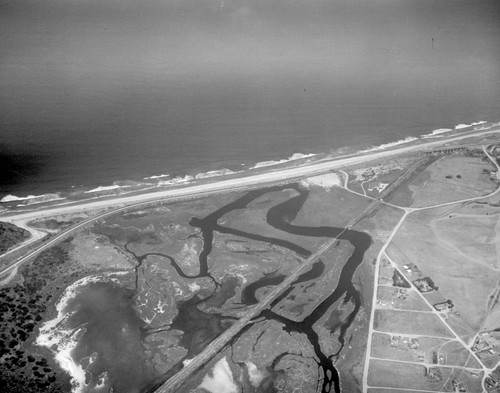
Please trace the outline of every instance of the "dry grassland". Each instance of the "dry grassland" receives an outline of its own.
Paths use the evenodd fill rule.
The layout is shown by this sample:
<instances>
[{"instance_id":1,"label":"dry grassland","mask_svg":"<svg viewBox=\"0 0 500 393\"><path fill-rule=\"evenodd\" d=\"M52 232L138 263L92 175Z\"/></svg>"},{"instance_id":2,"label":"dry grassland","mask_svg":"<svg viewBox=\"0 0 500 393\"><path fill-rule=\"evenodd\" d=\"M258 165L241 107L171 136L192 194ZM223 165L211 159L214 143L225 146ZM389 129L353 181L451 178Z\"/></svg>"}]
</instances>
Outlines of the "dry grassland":
<instances>
[{"instance_id":1,"label":"dry grassland","mask_svg":"<svg viewBox=\"0 0 500 393\"><path fill-rule=\"evenodd\" d=\"M486 320L483 323L483 327L482 325L483 330L487 331L500 329L500 305L497 300L495 305L491 310Z\"/></svg>"},{"instance_id":2,"label":"dry grassland","mask_svg":"<svg viewBox=\"0 0 500 393\"><path fill-rule=\"evenodd\" d=\"M438 241L445 247L450 248L457 254L473 263L478 263L483 262L493 269L500 269L500 263L497 252L500 248L500 223L498 215L467 214L463 215L459 210L450 215L453 217L440 218L433 220L431 225Z\"/></svg>"},{"instance_id":3,"label":"dry grassland","mask_svg":"<svg viewBox=\"0 0 500 393\"><path fill-rule=\"evenodd\" d=\"M395 361L373 360L370 363L368 378L368 384L372 386L402 388L410 388L422 390L440 391L443 385L453 370L449 368L441 368L442 376L441 381L429 382L425 375L425 366L415 364L401 363Z\"/></svg>"},{"instance_id":4,"label":"dry grassland","mask_svg":"<svg viewBox=\"0 0 500 393\"><path fill-rule=\"evenodd\" d=\"M483 372L479 372L475 373L465 370L461 369L454 369L446 385L446 391L452 392L454 391L451 382L453 380L457 381L461 381L463 385L468 393L483 393L482 382Z\"/></svg>"},{"instance_id":5,"label":"dry grassland","mask_svg":"<svg viewBox=\"0 0 500 393\"><path fill-rule=\"evenodd\" d=\"M486 195L494 190L497 186L490 179L489 173L483 172L483 170L492 170L492 163L486 162L477 157L445 156L430 165L426 170L429 179L423 183L420 187L413 184L409 186L413 194L414 203L412 207L430 206L442 203ZM422 176L426 176L425 172Z\"/></svg>"},{"instance_id":6,"label":"dry grassland","mask_svg":"<svg viewBox=\"0 0 500 393\"><path fill-rule=\"evenodd\" d=\"M368 388L367 392L370 393L418 393L420 392L416 392L406 389L393 389L375 388Z\"/></svg>"},{"instance_id":7,"label":"dry grassland","mask_svg":"<svg viewBox=\"0 0 500 393\"><path fill-rule=\"evenodd\" d=\"M478 330L487 310L487 302L491 294L495 291L498 281L498 272L492 269L489 263L481 259L483 244L470 229L467 225L453 226L454 219L440 217L435 224L434 209L427 211L418 212L410 215L401 227L387 251L389 256L401 267L405 264L412 262L416 264L424 276L430 276L444 297L452 300L456 310L461 313L469 325ZM460 234L463 244L457 244L451 241L452 233L456 235ZM478 249L476 257L472 257L474 248ZM444 236L448 241L439 241ZM445 228L443 234L440 228ZM470 240L466 241L468 234Z\"/></svg>"},{"instance_id":8,"label":"dry grassland","mask_svg":"<svg viewBox=\"0 0 500 393\"><path fill-rule=\"evenodd\" d=\"M422 312L411 312L395 310L387 310L377 309L375 312L374 325L374 329L378 331L401 334L430 336L441 337L452 337L452 333L435 314Z\"/></svg>"},{"instance_id":9,"label":"dry grassland","mask_svg":"<svg viewBox=\"0 0 500 393\"><path fill-rule=\"evenodd\" d=\"M378 305L382 308L390 308L404 310L431 311L431 308L423 301L418 293L413 288L401 288L382 286L378 287L377 297L380 302ZM402 291L406 291L403 294Z\"/></svg>"},{"instance_id":10,"label":"dry grassland","mask_svg":"<svg viewBox=\"0 0 500 393\"><path fill-rule=\"evenodd\" d=\"M382 257L379 270L379 280L378 284L382 286L393 286L393 278L394 270L395 270L391 265L389 261L384 257Z\"/></svg>"},{"instance_id":11,"label":"dry grassland","mask_svg":"<svg viewBox=\"0 0 500 393\"><path fill-rule=\"evenodd\" d=\"M351 193L340 187L333 187L327 190L317 187L311 187L311 191L301 210L298 214L294 222L295 225L306 225L318 227L323 226L344 227L364 209L369 205L370 201L366 198Z\"/></svg>"},{"instance_id":12,"label":"dry grassland","mask_svg":"<svg viewBox=\"0 0 500 393\"><path fill-rule=\"evenodd\" d=\"M439 352L445 354L446 358L445 364L450 365L460 366L464 366L469 363L468 367L475 368L481 368L481 366L474 357L472 357L470 352L460 343L456 341L448 343L441 348Z\"/></svg>"},{"instance_id":13,"label":"dry grassland","mask_svg":"<svg viewBox=\"0 0 500 393\"><path fill-rule=\"evenodd\" d=\"M377 358L381 358L389 360L397 360L413 362L419 362L418 355L427 355L427 359L432 355L432 351L437 349L449 342L449 339L442 339L426 337L417 337L416 340L417 345L413 348L407 347L406 349L403 342L391 347L391 335L389 334L374 333L372 339L371 356ZM409 341L406 337L402 339Z\"/></svg>"}]
</instances>

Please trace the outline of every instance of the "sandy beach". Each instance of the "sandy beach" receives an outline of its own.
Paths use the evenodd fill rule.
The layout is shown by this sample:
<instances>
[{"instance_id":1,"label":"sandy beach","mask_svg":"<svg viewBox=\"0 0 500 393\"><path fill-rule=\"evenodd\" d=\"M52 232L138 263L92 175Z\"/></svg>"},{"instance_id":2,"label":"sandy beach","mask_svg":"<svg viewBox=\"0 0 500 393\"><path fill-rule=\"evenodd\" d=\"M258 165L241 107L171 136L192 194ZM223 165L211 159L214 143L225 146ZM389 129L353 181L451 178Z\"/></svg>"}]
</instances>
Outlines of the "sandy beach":
<instances>
[{"instance_id":1,"label":"sandy beach","mask_svg":"<svg viewBox=\"0 0 500 393\"><path fill-rule=\"evenodd\" d=\"M10 222L17 225L19 222L24 228L26 223L32 220L48 217L58 214L69 214L114 208L122 208L127 206L145 204L164 199L172 199L198 196L225 191L242 189L259 184L264 184L317 175L345 167L387 158L396 155L410 153L421 150L427 150L449 142L453 142L472 137L476 137L500 132L500 128L497 126L492 129L475 131L413 145L400 145L391 149L378 150L346 156L324 161L319 161L307 165L275 170L269 169L264 172L201 184L192 183L174 188L134 195L122 196L97 200L87 201L71 204L53 206L27 212L4 212L0 217L0 221Z\"/></svg>"}]
</instances>

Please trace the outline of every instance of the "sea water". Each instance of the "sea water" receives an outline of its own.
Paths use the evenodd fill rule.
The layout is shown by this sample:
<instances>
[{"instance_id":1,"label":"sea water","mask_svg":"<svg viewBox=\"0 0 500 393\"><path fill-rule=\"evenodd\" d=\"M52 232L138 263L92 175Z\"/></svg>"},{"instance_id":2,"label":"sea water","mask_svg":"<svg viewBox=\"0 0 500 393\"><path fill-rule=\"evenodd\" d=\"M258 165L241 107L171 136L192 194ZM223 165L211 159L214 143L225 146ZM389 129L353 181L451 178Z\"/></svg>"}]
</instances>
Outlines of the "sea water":
<instances>
[{"instance_id":1,"label":"sea water","mask_svg":"<svg viewBox=\"0 0 500 393\"><path fill-rule=\"evenodd\" d=\"M452 102L436 103L438 108L428 103L429 97L424 94L415 95L400 85L401 95L390 95L391 86L383 87L374 95L365 96L359 92L340 91L327 83L322 84L313 76L299 81L283 80L266 84L239 80L233 81L229 93L217 84L201 91L193 81L181 89L171 90L165 81L165 86L137 85L129 87L127 98L114 97L111 103L100 89L111 89L121 81L111 80L94 92L101 108L98 112L89 109L89 98L82 98L82 103L67 103L64 96L51 96L48 105L55 110L45 113L35 121L29 113L21 119L2 118L3 133L0 145L0 157L3 170L0 180L0 199L10 195L21 197L51 193L55 199L58 192L71 190L98 191L125 186L114 182L128 180L141 181L190 175L217 170L238 171L291 157L295 153L310 154L334 152L351 152L431 133L435 130L437 135L462 123L470 124L485 120L498 121L496 109L478 103L477 96L467 98L467 91L459 103Z\"/></svg>"}]
</instances>

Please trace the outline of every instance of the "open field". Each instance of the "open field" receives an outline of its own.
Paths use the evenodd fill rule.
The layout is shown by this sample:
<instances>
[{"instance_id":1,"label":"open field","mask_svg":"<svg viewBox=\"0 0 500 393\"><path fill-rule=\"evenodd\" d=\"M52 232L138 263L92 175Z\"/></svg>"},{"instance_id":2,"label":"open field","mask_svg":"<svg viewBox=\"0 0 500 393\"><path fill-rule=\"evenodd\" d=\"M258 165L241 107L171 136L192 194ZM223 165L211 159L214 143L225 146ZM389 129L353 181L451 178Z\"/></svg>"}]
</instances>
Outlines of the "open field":
<instances>
[{"instance_id":1,"label":"open field","mask_svg":"<svg viewBox=\"0 0 500 393\"><path fill-rule=\"evenodd\" d=\"M390 360L399 360L418 363L420 362L431 363L450 366L465 366L480 369L482 367L466 348L462 344L455 340L426 337L409 337L378 333L374 333L372 341L371 356L378 358Z\"/></svg>"},{"instance_id":2,"label":"open field","mask_svg":"<svg viewBox=\"0 0 500 393\"><path fill-rule=\"evenodd\" d=\"M494 299L494 304L482 326L483 330L487 331L496 330L500 329L500 305L497 297L496 302Z\"/></svg>"},{"instance_id":3,"label":"open field","mask_svg":"<svg viewBox=\"0 0 500 393\"><path fill-rule=\"evenodd\" d=\"M448 329L435 314L431 313L413 312L375 309L374 329L378 331L392 333L414 335L423 335L441 337L452 337L452 333ZM411 324L407 323L411 320Z\"/></svg>"},{"instance_id":4,"label":"open field","mask_svg":"<svg viewBox=\"0 0 500 393\"><path fill-rule=\"evenodd\" d=\"M409 282L404 278L402 282L397 280L398 275L397 275L396 271L389 261L384 257L382 257L381 262L379 268L379 277L378 284L381 286L400 287L404 287L409 288L410 286Z\"/></svg>"},{"instance_id":5,"label":"open field","mask_svg":"<svg viewBox=\"0 0 500 393\"><path fill-rule=\"evenodd\" d=\"M411 362L423 362L432 363L432 351L437 349L449 342L449 339L443 339L427 337L409 337L380 333L374 333L372 340L371 356L377 358L392 360L399 360ZM424 356L420 360L419 356Z\"/></svg>"},{"instance_id":6,"label":"open field","mask_svg":"<svg viewBox=\"0 0 500 393\"><path fill-rule=\"evenodd\" d=\"M413 193L414 202L413 207L431 206L437 204L485 195L491 192L496 188L496 184L490 180L490 172L493 168L490 161L484 161L478 157L450 156L445 156L432 163L421 176L428 177L421 187L411 185L409 186Z\"/></svg>"},{"instance_id":7,"label":"open field","mask_svg":"<svg viewBox=\"0 0 500 393\"><path fill-rule=\"evenodd\" d=\"M491 179L490 173L493 168L491 162L477 157L453 156L443 156L430 163L425 169L401 185L390 197L390 202L402 206L423 207L485 195L495 189L496 185Z\"/></svg>"},{"instance_id":8,"label":"open field","mask_svg":"<svg viewBox=\"0 0 500 393\"><path fill-rule=\"evenodd\" d=\"M466 370L458 369L453 369L448 379L445 383L441 391L444 392L455 392L456 390L453 384L453 380L458 385L464 388L467 393L482 393L483 391L481 384L483 375L483 373L473 373ZM386 388L368 388L367 393L420 393L420 390L413 390L410 388L405 388L401 387L401 389L396 388L392 389Z\"/></svg>"},{"instance_id":9,"label":"open field","mask_svg":"<svg viewBox=\"0 0 500 393\"><path fill-rule=\"evenodd\" d=\"M434 162L430 161L429 163L422 165L422 170L407 180L395 191L389 197L389 202L401 206L423 207L485 195L496 188L495 182L491 181L491 172L494 168L489 160L483 160L478 157L453 155L449 156L434 157Z\"/></svg>"},{"instance_id":10,"label":"open field","mask_svg":"<svg viewBox=\"0 0 500 393\"><path fill-rule=\"evenodd\" d=\"M360 196L353 194L338 186L334 186L327 190L316 186L310 186L311 191L308 198L294 221L296 225L330 226L339 227L344 227L364 209L368 206L370 201Z\"/></svg>"},{"instance_id":11,"label":"open field","mask_svg":"<svg viewBox=\"0 0 500 393\"><path fill-rule=\"evenodd\" d=\"M415 289L411 288L401 288L395 287L379 286L378 288L377 295L378 305L382 308L405 310L427 311L431 311L431 309L421 298Z\"/></svg>"},{"instance_id":12,"label":"open field","mask_svg":"<svg viewBox=\"0 0 500 393\"><path fill-rule=\"evenodd\" d=\"M462 214L460 209L453 211L448 217L435 218L431 224L437 239L444 247L451 249L458 255L472 263L482 262L493 269L500 269L500 262L497 252L500 248L500 223L498 214L487 215L482 212L478 214Z\"/></svg>"},{"instance_id":13,"label":"open field","mask_svg":"<svg viewBox=\"0 0 500 393\"><path fill-rule=\"evenodd\" d=\"M434 379L427 376L427 368L421 365L395 362L396 361L387 361L374 359L370 363L368 379L368 385L376 387L383 387L406 388L420 390L440 391L444 383L448 378L452 371L450 368L436 367L439 376Z\"/></svg>"},{"instance_id":14,"label":"open field","mask_svg":"<svg viewBox=\"0 0 500 393\"><path fill-rule=\"evenodd\" d=\"M401 389L393 388L395 389L375 388L368 388L367 391L367 393L421 393L421 391L414 390L408 389Z\"/></svg>"},{"instance_id":15,"label":"open field","mask_svg":"<svg viewBox=\"0 0 500 393\"><path fill-rule=\"evenodd\" d=\"M460 383L466 390L466 392L475 393L483 393L482 380L484 373L482 372L476 372L467 370L459 369L454 369L448 381L445 385L445 391L451 392L455 391L454 390L452 383L453 380Z\"/></svg>"},{"instance_id":16,"label":"open field","mask_svg":"<svg viewBox=\"0 0 500 393\"><path fill-rule=\"evenodd\" d=\"M246 178L200 184L118 199L111 199L62 207L63 212L73 214L76 221L92 215L92 209L82 214L78 209L95 207L118 206L128 203L141 203L122 211L110 210L110 216L101 216L68 234L64 268L48 272L44 265L40 273L60 275L57 291L64 290L65 285L84 275L113 271L127 272L122 281L122 285L135 289L134 308L151 333L143 342L155 367L162 374L175 368L186 357L204 362L203 346L217 348L217 336L231 325L239 329L233 338L249 342L241 348L241 362L245 362L251 345L256 358L271 355L269 342L305 355L304 360L293 359L293 353L279 365L287 364L289 386L309 376L308 386L315 386L315 362L310 360L316 347L311 345L315 336L327 356L346 343L337 364L347 387L360 387L369 308L366 299L371 299L371 275L378 253L403 213L393 207L381 205L353 227L352 231L367 232L373 237L364 257L364 262L350 278L348 291L324 309L314 323L299 329L300 321L335 289L342 264L353 251L344 241L336 242L326 252L320 247L328 238L313 236L308 227L331 234L331 227L344 227L368 205L366 200L338 187L326 189L313 185L308 186L310 191L286 189L264 193L244 206L236 203L242 195L236 192L219 194L233 185L242 189L259 187ZM407 291L404 279L394 274L394 268L385 265L384 275L387 286L379 286L379 300L396 309L376 309L373 328L401 335L449 336L450 332L432 312L410 312L429 310L412 287ZM243 325L258 314L250 314L256 303L275 289L286 290L278 284L302 264L294 246L322 253L321 258L326 264L324 270L314 271L316 265L301 273L301 282L292 287L270 308L270 299L254 308L260 312L265 308L257 337L247 337ZM76 222L50 218L47 209L20 215L22 221L40 218L39 224L56 239ZM414 356L400 351L401 340L397 339L396 348L384 353L388 335L375 334L372 353L387 358L415 360ZM450 345L446 354L459 364L468 360L462 349ZM173 203L151 203L159 194L163 198L197 198L193 200ZM295 218L294 208L280 206L284 201L298 204L303 196L305 203ZM266 182L278 181L273 171L252 176ZM411 367L397 363L398 373L413 379ZM418 337L420 351L431 346L433 338ZM276 211L285 229L277 230L282 226L266 222ZM195 324L175 327L174 321L184 321L191 317ZM272 355L258 365L262 371L270 366ZM300 168L291 168L278 171L293 174L302 173ZM435 231L451 232L456 229L437 225ZM38 285L37 276L30 272L24 276ZM245 375L246 366L231 364L234 369L241 367L241 375ZM324 167L319 163L314 170L308 169L305 173L309 174ZM261 338L264 347L256 351L255 345ZM417 376L428 384L428 377L422 372ZM318 336L305 334L313 327ZM446 378L446 371L441 370L438 378ZM407 244L415 241L415 235L405 240ZM55 298L46 305L53 310ZM216 196L200 197L217 192ZM53 246L46 253L58 249ZM188 310L194 314L186 318Z\"/></svg>"},{"instance_id":17,"label":"open field","mask_svg":"<svg viewBox=\"0 0 500 393\"><path fill-rule=\"evenodd\" d=\"M439 352L445 355L445 365L466 366L472 368L481 368L481 365L477 361L466 348L464 348L462 344L456 341L448 343L441 347Z\"/></svg>"},{"instance_id":18,"label":"open field","mask_svg":"<svg viewBox=\"0 0 500 393\"><path fill-rule=\"evenodd\" d=\"M487 261L481 260L483 240L486 240L484 227L477 235L466 225L454 225L454 219L452 208L433 209L414 213L408 217L387 249L387 253L400 268L404 265L412 262L416 264L424 276L430 277L444 297L451 300L455 306L455 310L459 311L471 327L478 330L487 310L487 300L497 287L498 281L497 271L492 269L490 256ZM452 233L460 236L462 243L458 244L450 240ZM473 257L474 249L478 249L477 254ZM495 236L490 232L488 238ZM440 229L444 227L444 235ZM443 236L447 241L442 241Z\"/></svg>"}]
</instances>

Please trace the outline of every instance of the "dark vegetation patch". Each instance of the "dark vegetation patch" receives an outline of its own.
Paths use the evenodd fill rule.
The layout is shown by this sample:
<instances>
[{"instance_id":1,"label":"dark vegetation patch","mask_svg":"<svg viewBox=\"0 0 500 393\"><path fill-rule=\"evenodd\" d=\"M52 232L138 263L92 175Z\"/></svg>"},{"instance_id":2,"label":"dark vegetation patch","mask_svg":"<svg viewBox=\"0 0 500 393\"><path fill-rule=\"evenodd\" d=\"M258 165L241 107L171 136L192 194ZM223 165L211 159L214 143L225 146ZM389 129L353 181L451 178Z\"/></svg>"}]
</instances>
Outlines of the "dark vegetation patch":
<instances>
[{"instance_id":1,"label":"dark vegetation patch","mask_svg":"<svg viewBox=\"0 0 500 393\"><path fill-rule=\"evenodd\" d=\"M93 233L106 236L111 242L116 244L135 243L160 244L161 240L155 232L154 226L145 230L141 230L135 227L125 227L109 226L102 223L97 223L92 229Z\"/></svg>"},{"instance_id":2,"label":"dark vegetation patch","mask_svg":"<svg viewBox=\"0 0 500 393\"><path fill-rule=\"evenodd\" d=\"M0 254L4 253L14 246L22 242L30 237L30 233L24 229L9 223L0 222Z\"/></svg>"},{"instance_id":3,"label":"dark vegetation patch","mask_svg":"<svg viewBox=\"0 0 500 393\"><path fill-rule=\"evenodd\" d=\"M19 273L23 278L21 283L0 288L0 392L67 392L71 390L70 378L55 362L45 349L32 345L44 320L48 318L48 312L54 302L67 285L82 276L84 272L75 272L69 259L69 253L72 237L63 242L41 253L34 261L23 266Z\"/></svg>"},{"instance_id":4,"label":"dark vegetation patch","mask_svg":"<svg viewBox=\"0 0 500 393\"><path fill-rule=\"evenodd\" d=\"M430 172L426 169L438 158L433 156L424 161L409 174L401 184L384 197L384 200L399 206L409 207L414 203L413 192L410 188L410 186L418 189L431 178Z\"/></svg>"},{"instance_id":5,"label":"dark vegetation patch","mask_svg":"<svg viewBox=\"0 0 500 393\"><path fill-rule=\"evenodd\" d=\"M411 286L409 282L400 274L398 270L394 269L394 272L392 277L393 281L393 286L398 287L406 288L410 288Z\"/></svg>"},{"instance_id":6,"label":"dark vegetation patch","mask_svg":"<svg viewBox=\"0 0 500 393\"><path fill-rule=\"evenodd\" d=\"M66 221L61 221L54 219L50 219L38 221L29 224L38 228L61 231L69 228L74 225L83 220L82 218L74 218L74 219Z\"/></svg>"}]
</instances>

